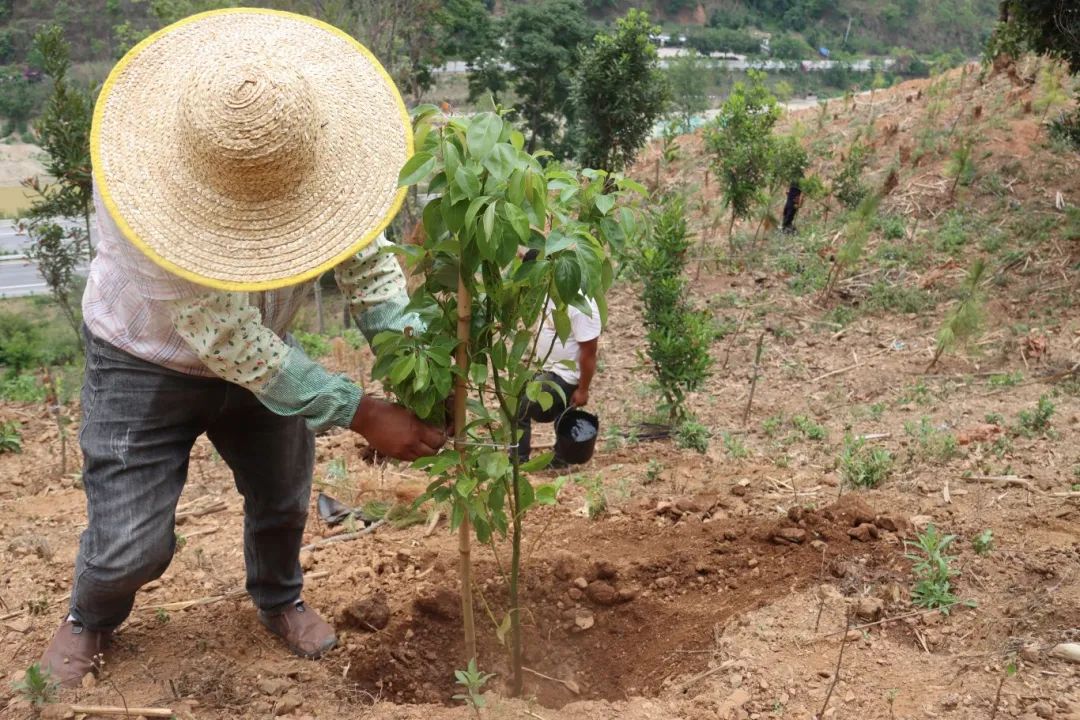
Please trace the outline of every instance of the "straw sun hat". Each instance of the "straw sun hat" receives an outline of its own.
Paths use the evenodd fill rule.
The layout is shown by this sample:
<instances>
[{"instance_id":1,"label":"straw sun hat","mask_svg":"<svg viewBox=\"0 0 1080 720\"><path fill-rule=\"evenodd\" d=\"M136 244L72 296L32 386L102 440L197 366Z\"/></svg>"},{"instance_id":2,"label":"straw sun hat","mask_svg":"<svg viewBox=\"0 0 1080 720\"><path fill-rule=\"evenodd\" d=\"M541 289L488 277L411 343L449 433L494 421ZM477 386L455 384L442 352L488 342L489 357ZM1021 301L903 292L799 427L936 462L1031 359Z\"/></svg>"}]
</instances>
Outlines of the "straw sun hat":
<instances>
[{"instance_id":1,"label":"straw sun hat","mask_svg":"<svg viewBox=\"0 0 1080 720\"><path fill-rule=\"evenodd\" d=\"M261 9L233 9L194 15L156 33L130 51L109 74L95 108L91 140L94 181L106 206L125 236L156 263L182 277L215 288L245 291L278 288L316 277L372 241L396 214L405 192L397 187L397 174L413 150L408 114L393 81L370 52L343 32L309 17Z\"/></svg>"}]
</instances>

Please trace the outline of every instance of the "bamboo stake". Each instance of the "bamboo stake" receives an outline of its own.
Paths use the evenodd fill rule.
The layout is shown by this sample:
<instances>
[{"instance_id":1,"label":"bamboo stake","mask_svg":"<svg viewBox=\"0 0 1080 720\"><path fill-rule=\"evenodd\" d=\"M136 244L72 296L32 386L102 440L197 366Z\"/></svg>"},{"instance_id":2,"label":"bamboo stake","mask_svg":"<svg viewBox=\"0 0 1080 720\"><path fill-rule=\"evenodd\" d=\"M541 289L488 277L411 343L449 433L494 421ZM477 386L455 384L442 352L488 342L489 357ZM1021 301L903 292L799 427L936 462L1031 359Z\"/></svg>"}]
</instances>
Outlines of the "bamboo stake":
<instances>
[{"instance_id":1,"label":"bamboo stake","mask_svg":"<svg viewBox=\"0 0 1080 720\"><path fill-rule=\"evenodd\" d=\"M459 265L459 278L457 298L458 308L456 363L459 373L455 380L454 408L455 449L459 454L461 464L464 468L467 450L466 437L467 380L469 367L468 347L470 339L471 311L471 296L465 284L463 269ZM459 542L461 597L467 663L477 659L475 623L472 590L471 539L471 524L467 510L463 516L459 529Z\"/></svg>"},{"instance_id":2,"label":"bamboo stake","mask_svg":"<svg viewBox=\"0 0 1080 720\"><path fill-rule=\"evenodd\" d=\"M72 705L69 710L75 715L124 717L171 718L176 714L170 709L160 708L130 708L103 706L79 705Z\"/></svg>"},{"instance_id":3,"label":"bamboo stake","mask_svg":"<svg viewBox=\"0 0 1080 720\"><path fill-rule=\"evenodd\" d=\"M769 328L765 327L762 331L757 342L748 399L743 415L743 423L744 427L747 425L750 415L757 382L760 376L760 367L764 340Z\"/></svg>"}]
</instances>

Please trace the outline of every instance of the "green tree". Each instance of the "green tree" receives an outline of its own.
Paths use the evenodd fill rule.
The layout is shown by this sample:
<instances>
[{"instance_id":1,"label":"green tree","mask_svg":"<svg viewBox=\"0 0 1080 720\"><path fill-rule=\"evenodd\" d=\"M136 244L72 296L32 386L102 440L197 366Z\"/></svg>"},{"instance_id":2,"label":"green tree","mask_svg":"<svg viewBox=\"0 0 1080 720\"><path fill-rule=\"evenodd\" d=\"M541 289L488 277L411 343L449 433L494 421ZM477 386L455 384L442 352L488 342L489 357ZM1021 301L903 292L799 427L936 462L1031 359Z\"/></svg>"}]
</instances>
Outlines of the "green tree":
<instances>
[{"instance_id":1,"label":"green tree","mask_svg":"<svg viewBox=\"0 0 1080 720\"><path fill-rule=\"evenodd\" d=\"M52 91L41 118L35 126L38 142L46 156L45 165L46 174L54 180L50 183L43 183L36 177L23 182L37 196L28 218L28 228L32 241L39 229L61 218L82 220L83 227L68 230L71 239L80 245L85 244L87 256L92 260L93 252L90 236L90 217L93 211L92 182L89 138L92 116L92 101L88 93L71 82L68 76L70 65L70 48L60 27L55 25L39 31L34 40L35 49L42 59L44 71L52 82Z\"/></svg>"},{"instance_id":2,"label":"green tree","mask_svg":"<svg viewBox=\"0 0 1080 720\"><path fill-rule=\"evenodd\" d=\"M711 152L713 169L721 184L723 200L732 213L728 232L729 242L733 240L733 231L736 220L748 216L756 201L759 190L769 179L773 128L780 116L781 111L776 99L766 88L764 72L749 71L747 82L737 82L716 118L707 126L705 137L707 149Z\"/></svg>"},{"instance_id":3,"label":"green tree","mask_svg":"<svg viewBox=\"0 0 1080 720\"><path fill-rule=\"evenodd\" d=\"M559 147L562 127L573 127L571 95L573 76L581 46L592 38L594 30L584 11L580 0L543 0L513 5L506 18L505 51L504 60L510 65L509 76L518 99L517 109L529 129L527 148L530 153L542 144L558 154L565 154L566 147Z\"/></svg>"},{"instance_id":4,"label":"green tree","mask_svg":"<svg viewBox=\"0 0 1080 720\"><path fill-rule=\"evenodd\" d=\"M667 79L658 65L656 48L649 36L660 32L643 11L631 10L626 16L617 20L614 33L598 33L593 43L582 51L579 69L574 82L572 96L575 117L578 123L579 161L585 166L608 171L620 171L632 163L638 151L647 141L656 122L664 112L669 96Z\"/></svg>"},{"instance_id":5,"label":"green tree","mask_svg":"<svg viewBox=\"0 0 1080 720\"><path fill-rule=\"evenodd\" d=\"M708 109L707 84L710 66L696 51L692 50L679 56L669 64L667 74L671 89L672 104L681 121L683 132L691 132L693 118Z\"/></svg>"},{"instance_id":6,"label":"green tree","mask_svg":"<svg viewBox=\"0 0 1080 720\"><path fill-rule=\"evenodd\" d=\"M424 271L424 283L413 292L410 305L424 321L422 329L412 333L383 333L375 338L374 378L385 380L395 394L421 417L437 422L444 420L445 399L453 386L454 447L415 462L433 478L425 497L451 504L451 526L458 531L467 662L477 659L472 607L471 532L484 545L509 534L512 548L506 577L509 605L499 625L499 638L508 638L513 672L511 691L519 695L522 683L522 641L519 593L522 527L528 509L540 504L554 504L559 484L533 484L527 475L548 465L551 453L523 462L517 453L519 405L526 398L549 408L557 389L534 379L547 354L537 347L536 326L549 303L557 334L564 340L570 332L569 306L583 306L586 296L596 300L602 321L606 319L605 295L614 277L606 246L612 242L613 222L629 231L627 207L615 209L618 193L608 191L634 185L598 170L571 173L526 151L524 136L493 112L465 118L435 118L436 109L426 107L416 110L416 153L399 173L402 186L423 183L437 196L425 206L421 244L401 248L412 268ZM523 263L518 252L527 246L539 250L539 259Z\"/></svg>"},{"instance_id":7,"label":"green tree","mask_svg":"<svg viewBox=\"0 0 1080 720\"><path fill-rule=\"evenodd\" d=\"M815 53L812 47L801 37L797 35L787 33L772 37L770 44L770 52L773 57L785 60L801 60L813 57Z\"/></svg>"},{"instance_id":8,"label":"green tree","mask_svg":"<svg viewBox=\"0 0 1080 720\"><path fill-rule=\"evenodd\" d=\"M1025 48L1064 61L1073 73L1080 72L1080 7L1076 3L1059 0L1002 0L1000 4L1000 20L987 44L987 55L992 58L1004 51L1018 56Z\"/></svg>"},{"instance_id":9,"label":"green tree","mask_svg":"<svg viewBox=\"0 0 1080 720\"><path fill-rule=\"evenodd\" d=\"M672 426L682 426L692 419L686 404L688 394L700 388L709 375L713 361L709 351L713 335L709 315L693 309L688 301L687 280L684 271L691 242L687 224L684 199L677 196L667 197L651 218L650 230L632 255L632 266L641 281L641 295L648 347L647 353Z\"/></svg>"}]
</instances>

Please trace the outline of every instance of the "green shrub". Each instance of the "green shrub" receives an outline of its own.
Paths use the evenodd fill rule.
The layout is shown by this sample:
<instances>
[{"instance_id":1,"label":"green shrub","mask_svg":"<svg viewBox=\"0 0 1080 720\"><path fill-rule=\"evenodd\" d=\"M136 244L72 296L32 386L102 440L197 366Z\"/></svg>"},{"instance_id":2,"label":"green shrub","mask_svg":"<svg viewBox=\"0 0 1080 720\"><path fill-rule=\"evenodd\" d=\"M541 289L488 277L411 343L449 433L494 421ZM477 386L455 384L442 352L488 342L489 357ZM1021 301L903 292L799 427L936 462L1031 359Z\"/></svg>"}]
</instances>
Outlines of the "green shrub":
<instances>
[{"instance_id":1,"label":"green shrub","mask_svg":"<svg viewBox=\"0 0 1080 720\"><path fill-rule=\"evenodd\" d=\"M0 424L0 454L11 453L19 453L22 449L22 439L19 424L14 421Z\"/></svg>"},{"instance_id":2,"label":"green shrub","mask_svg":"<svg viewBox=\"0 0 1080 720\"><path fill-rule=\"evenodd\" d=\"M20 372L0 377L0 400L15 402L42 402L45 398L45 391L35 375L30 372Z\"/></svg>"},{"instance_id":3,"label":"green shrub","mask_svg":"<svg viewBox=\"0 0 1080 720\"><path fill-rule=\"evenodd\" d=\"M688 302L687 281L683 271L691 241L688 234L684 200L679 197L668 197L653 217L651 231L643 241L631 261L642 284L641 290L648 347L647 354L671 421L679 424L689 417L685 406L687 394L699 388L708 376L713 362L709 351L715 332L710 315L693 309Z\"/></svg>"},{"instance_id":4,"label":"green shrub","mask_svg":"<svg viewBox=\"0 0 1080 720\"><path fill-rule=\"evenodd\" d=\"M680 425L677 429L675 438L677 446L684 449L692 449L703 454L707 451L711 433L706 426L694 420L687 420Z\"/></svg>"},{"instance_id":5,"label":"green shrub","mask_svg":"<svg viewBox=\"0 0 1080 720\"><path fill-rule=\"evenodd\" d=\"M1020 411L1018 418L1018 428L1020 433L1027 436L1043 433L1050 428L1052 417L1055 411L1055 406L1048 396L1041 395L1034 409Z\"/></svg>"},{"instance_id":6,"label":"green shrub","mask_svg":"<svg viewBox=\"0 0 1080 720\"><path fill-rule=\"evenodd\" d=\"M867 164L869 152L866 146L856 141L850 148L840 167L839 172L833 180L833 194L840 203L849 208L855 208L862 202L869 192L862 180L862 174Z\"/></svg>"},{"instance_id":7,"label":"green shrub","mask_svg":"<svg viewBox=\"0 0 1080 720\"><path fill-rule=\"evenodd\" d=\"M904 285L897 285L884 281L879 280L870 288L867 306L872 309L885 312L906 313L921 313L934 307L936 303L932 296L926 291L918 287L911 287Z\"/></svg>"},{"instance_id":8,"label":"green shrub","mask_svg":"<svg viewBox=\"0 0 1080 720\"><path fill-rule=\"evenodd\" d=\"M792 425L810 440L820 441L826 439L828 433L826 429L809 418L803 415L797 415L792 418Z\"/></svg>"},{"instance_id":9,"label":"green shrub","mask_svg":"<svg viewBox=\"0 0 1080 720\"><path fill-rule=\"evenodd\" d=\"M993 533L991 529L985 529L972 540L973 549L978 555L983 556L987 555L993 550Z\"/></svg>"},{"instance_id":10,"label":"green shrub","mask_svg":"<svg viewBox=\"0 0 1080 720\"><path fill-rule=\"evenodd\" d=\"M880 215L876 220L877 227L882 233L886 240L897 240L906 238L906 225L903 217L898 215Z\"/></svg>"},{"instance_id":11,"label":"green shrub","mask_svg":"<svg viewBox=\"0 0 1080 720\"><path fill-rule=\"evenodd\" d=\"M292 334L305 353L311 358L316 359L327 355L330 351L329 339L323 335L297 330Z\"/></svg>"},{"instance_id":12,"label":"green shrub","mask_svg":"<svg viewBox=\"0 0 1080 720\"><path fill-rule=\"evenodd\" d=\"M892 468L892 458L889 452L882 448L868 446L866 440L848 435L845 439L840 458L840 470L842 479L847 483L855 487L870 488L876 487L886 479Z\"/></svg>"},{"instance_id":13,"label":"green shrub","mask_svg":"<svg viewBox=\"0 0 1080 720\"><path fill-rule=\"evenodd\" d=\"M925 459L937 462L945 462L957 456L959 451L956 438L951 434L935 428L928 417L923 416L918 424L909 421L904 423L905 433L914 440L916 448L921 456Z\"/></svg>"}]
</instances>

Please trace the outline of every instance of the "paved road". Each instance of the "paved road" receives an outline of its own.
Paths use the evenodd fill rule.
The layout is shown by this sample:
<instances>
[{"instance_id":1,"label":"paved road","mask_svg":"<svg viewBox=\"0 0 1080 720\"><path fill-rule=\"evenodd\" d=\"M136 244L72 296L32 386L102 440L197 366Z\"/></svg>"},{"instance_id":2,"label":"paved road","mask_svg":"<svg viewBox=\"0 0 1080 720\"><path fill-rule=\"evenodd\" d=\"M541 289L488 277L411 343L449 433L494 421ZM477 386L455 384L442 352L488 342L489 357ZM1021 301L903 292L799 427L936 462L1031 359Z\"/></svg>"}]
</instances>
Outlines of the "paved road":
<instances>
[{"instance_id":1,"label":"paved road","mask_svg":"<svg viewBox=\"0 0 1080 720\"><path fill-rule=\"evenodd\" d=\"M13 221L0 219L0 298L20 297L47 293L48 289L35 266L22 256L28 241L27 236L18 232ZM85 274L87 268L83 266L78 272Z\"/></svg>"}]
</instances>

